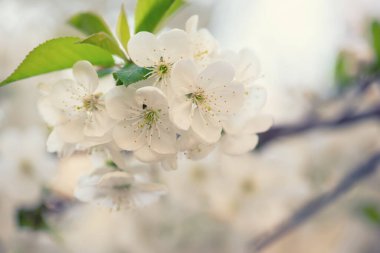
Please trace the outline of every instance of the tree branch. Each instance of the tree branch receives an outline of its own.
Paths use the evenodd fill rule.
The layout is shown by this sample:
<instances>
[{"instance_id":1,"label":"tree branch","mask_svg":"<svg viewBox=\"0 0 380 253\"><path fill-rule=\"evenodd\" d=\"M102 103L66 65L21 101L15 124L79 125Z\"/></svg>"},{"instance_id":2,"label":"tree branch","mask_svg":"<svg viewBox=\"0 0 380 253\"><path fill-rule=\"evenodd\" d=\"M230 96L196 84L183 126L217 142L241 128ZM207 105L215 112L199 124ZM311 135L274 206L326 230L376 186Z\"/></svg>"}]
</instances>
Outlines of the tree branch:
<instances>
[{"instance_id":1,"label":"tree branch","mask_svg":"<svg viewBox=\"0 0 380 253\"><path fill-rule=\"evenodd\" d=\"M327 120L322 120L315 117L315 112L311 112L309 117L305 117L308 119L303 122L290 125L277 126L273 127L266 132L259 134L259 142L255 150L257 150L263 147L269 143L280 138L284 137L288 137L299 134L316 129L321 128L334 128L339 126L352 124L362 120L373 119L380 120L380 103L375 106L367 111L356 114L354 114L354 108L350 105L348 105L341 115L337 119ZM363 77L357 80L357 85L352 87L353 91L353 95L357 97L361 96L365 93L367 89L373 85L380 85L380 75L375 75L371 76ZM349 90L347 90L342 94L340 96L347 94ZM333 100L337 99L334 96Z\"/></svg>"},{"instance_id":2,"label":"tree branch","mask_svg":"<svg viewBox=\"0 0 380 253\"><path fill-rule=\"evenodd\" d=\"M336 187L329 192L323 194L307 203L304 207L300 209L276 229L272 232L264 234L252 240L248 245L251 252L258 252L280 239L306 221L311 217L336 200L343 194L349 191L354 185L368 177L376 171L377 166L380 162L380 152L375 154L365 162L343 178Z\"/></svg>"},{"instance_id":3,"label":"tree branch","mask_svg":"<svg viewBox=\"0 0 380 253\"><path fill-rule=\"evenodd\" d=\"M306 121L299 124L280 126L276 126L270 129L266 132L259 134L259 142L256 149L259 149L271 142L280 138L284 137L288 137L306 132L312 130L322 128L333 128L341 126L346 125L352 124L363 120L372 119L380 120L380 104L375 107L363 112L355 114L345 114L336 119L327 120L311 119Z\"/></svg>"}]
</instances>

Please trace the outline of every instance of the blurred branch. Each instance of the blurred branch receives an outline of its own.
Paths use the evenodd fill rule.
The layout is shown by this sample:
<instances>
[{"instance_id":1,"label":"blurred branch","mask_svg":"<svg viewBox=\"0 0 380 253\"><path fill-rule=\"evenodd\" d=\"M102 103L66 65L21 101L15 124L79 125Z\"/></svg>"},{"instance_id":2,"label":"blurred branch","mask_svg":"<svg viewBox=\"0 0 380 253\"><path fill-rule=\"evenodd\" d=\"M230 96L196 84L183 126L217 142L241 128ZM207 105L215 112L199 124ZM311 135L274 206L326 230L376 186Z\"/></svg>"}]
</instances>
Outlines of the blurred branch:
<instances>
[{"instance_id":1,"label":"blurred branch","mask_svg":"<svg viewBox=\"0 0 380 253\"><path fill-rule=\"evenodd\" d=\"M371 119L375 119L380 120L380 103L373 108L366 111L355 114L354 109L350 103L345 109L341 115L334 119L324 120L326 119L319 119L314 111L310 113L309 118L308 116L304 122L296 123L291 125L275 126L270 129L266 132L259 134L259 141L258 145L255 149L259 149L271 142L280 138L284 137L288 137L321 128L334 128L355 123L361 121ZM352 87L354 90L353 95L356 97L363 95L370 86L374 84L379 84L378 82L380 78L378 75L361 78L357 81L357 85Z\"/></svg>"},{"instance_id":2,"label":"blurred branch","mask_svg":"<svg viewBox=\"0 0 380 253\"><path fill-rule=\"evenodd\" d=\"M355 169L343 178L336 187L329 192L323 194L307 203L307 204L296 212L287 220L273 231L253 239L249 244L249 249L253 252L258 252L262 250L283 237L303 223L307 221L311 217L336 200L343 194L347 192L359 182L365 179L371 175L376 171L377 166L380 162L380 152L375 154L364 163Z\"/></svg>"},{"instance_id":3,"label":"blurred branch","mask_svg":"<svg viewBox=\"0 0 380 253\"><path fill-rule=\"evenodd\" d=\"M366 111L355 114L351 114L345 113L339 117L335 119L326 120L312 119L308 119L307 121L292 125L276 126L272 128L266 132L259 134L259 143L256 149L259 149L271 142L280 138L284 137L288 137L321 128L334 128L351 124L361 121L365 120L372 119L380 120L380 104Z\"/></svg>"}]
</instances>

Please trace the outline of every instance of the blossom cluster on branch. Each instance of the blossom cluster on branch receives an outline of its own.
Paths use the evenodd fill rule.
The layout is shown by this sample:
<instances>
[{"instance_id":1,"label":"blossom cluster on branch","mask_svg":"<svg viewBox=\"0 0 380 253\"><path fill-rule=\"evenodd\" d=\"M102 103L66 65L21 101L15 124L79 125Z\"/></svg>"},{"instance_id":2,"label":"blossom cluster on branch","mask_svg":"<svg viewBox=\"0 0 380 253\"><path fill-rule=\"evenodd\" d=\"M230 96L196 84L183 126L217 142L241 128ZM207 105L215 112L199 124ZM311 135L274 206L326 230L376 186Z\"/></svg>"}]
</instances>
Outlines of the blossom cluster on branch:
<instances>
[{"instance_id":1,"label":"blossom cluster on branch","mask_svg":"<svg viewBox=\"0 0 380 253\"><path fill-rule=\"evenodd\" d=\"M64 156L71 155L74 151L85 150L97 156L101 153L102 162L97 162L95 171L81 179L77 188L77 198L86 201L95 201L115 208L145 205L165 193L165 187L152 183L145 177L140 176L142 170L136 169L136 162L126 161L126 156L132 156L140 162L147 164L158 163L166 170L177 169L177 158L183 155L189 159L201 159L217 148L228 154L236 155L245 153L254 148L258 141L257 133L265 131L271 126L272 120L269 116L260 114L266 98L265 89L257 84L260 73L258 61L250 50L243 50L238 53L220 49L216 40L207 29L198 29L198 16L193 16L187 21L185 30L175 29L164 31L157 36L148 32L140 32L131 37L127 45L128 63L146 72L141 80L128 85L119 85L113 80L99 79L95 69L88 61L79 61L72 68L74 79L64 79L52 84L40 84L42 95L39 105L40 112L52 131L47 142L48 150Z\"/></svg>"}]
</instances>

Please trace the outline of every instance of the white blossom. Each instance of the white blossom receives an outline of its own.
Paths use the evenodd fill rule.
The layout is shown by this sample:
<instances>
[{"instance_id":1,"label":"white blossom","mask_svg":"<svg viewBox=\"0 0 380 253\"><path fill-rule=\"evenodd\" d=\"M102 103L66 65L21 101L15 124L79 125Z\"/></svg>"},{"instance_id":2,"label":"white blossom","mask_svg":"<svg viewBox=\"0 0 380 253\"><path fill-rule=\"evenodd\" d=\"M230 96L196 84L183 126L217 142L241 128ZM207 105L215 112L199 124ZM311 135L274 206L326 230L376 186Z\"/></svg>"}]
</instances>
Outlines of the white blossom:
<instances>
[{"instance_id":1,"label":"white blossom","mask_svg":"<svg viewBox=\"0 0 380 253\"><path fill-rule=\"evenodd\" d=\"M168 110L168 104L165 94L159 89L151 86L139 88L131 86L127 87L120 86L113 89L107 96L106 101L107 109L109 113L114 119L119 121L115 127L113 132L113 136L117 145L124 150L134 151L134 154L139 160L148 162L160 160L161 155L176 154L176 133L172 124L169 119Z\"/></svg>"},{"instance_id":2,"label":"white blossom","mask_svg":"<svg viewBox=\"0 0 380 253\"><path fill-rule=\"evenodd\" d=\"M90 150L94 147L108 145L112 140L112 134L110 131L102 136L98 137L84 137L80 142L74 143L69 142L65 142L59 134L59 132L54 128L48 137L46 145L48 152L57 153L59 157L67 157L72 155L76 151L86 151Z\"/></svg>"},{"instance_id":3,"label":"white blossom","mask_svg":"<svg viewBox=\"0 0 380 253\"><path fill-rule=\"evenodd\" d=\"M189 130L188 132L182 133L178 140L179 149L184 152L184 153L188 159L194 160L198 160L202 159L206 157L216 148L217 144L215 143L210 144L208 143L203 142L192 130Z\"/></svg>"},{"instance_id":4,"label":"white blossom","mask_svg":"<svg viewBox=\"0 0 380 253\"><path fill-rule=\"evenodd\" d=\"M196 14L187 20L186 25L186 31L189 36L191 47L191 51L193 59L202 64L207 64L212 56L216 53L218 47L217 43L215 39L207 29L203 28L198 30L198 22L199 18Z\"/></svg>"},{"instance_id":5,"label":"white blossom","mask_svg":"<svg viewBox=\"0 0 380 253\"><path fill-rule=\"evenodd\" d=\"M86 202L93 202L109 208L118 210L122 208L125 209L140 207L145 206L154 202L161 196L166 193L166 187L162 185L148 182L144 182L139 179L139 175L111 168L104 167L96 170L89 175L84 176L81 178L75 191L75 196L80 200Z\"/></svg>"},{"instance_id":6,"label":"white blossom","mask_svg":"<svg viewBox=\"0 0 380 253\"><path fill-rule=\"evenodd\" d=\"M244 84L247 89L252 83L260 78L261 71L261 67L258 59L256 55L252 50L246 48L241 50L237 53L233 51L229 50L225 50L216 58L218 59L226 61L230 63L234 67L235 71L235 81Z\"/></svg>"},{"instance_id":7,"label":"white blossom","mask_svg":"<svg viewBox=\"0 0 380 253\"><path fill-rule=\"evenodd\" d=\"M225 125L224 130L224 134L221 140L221 150L227 154L234 155L240 155L245 153L255 148L259 140L257 133L258 134L267 131L271 127L273 123L273 119L268 115L258 115L251 118L246 121L238 127L230 125L229 126Z\"/></svg>"},{"instance_id":8,"label":"white blossom","mask_svg":"<svg viewBox=\"0 0 380 253\"><path fill-rule=\"evenodd\" d=\"M52 86L50 91L40 104L40 111L46 120L54 125L54 129L61 140L68 143L76 143L85 139L85 137L102 137L112 126L113 122L109 117L105 109L104 96L109 87L99 85L98 75L89 62L85 61L79 61L73 67L73 73L75 80L65 79L59 81Z\"/></svg>"},{"instance_id":9,"label":"white blossom","mask_svg":"<svg viewBox=\"0 0 380 253\"><path fill-rule=\"evenodd\" d=\"M183 30L174 29L163 33L157 37L151 33L147 32L140 32L133 36L131 38L128 44L128 51L132 60L136 65L150 69L149 77L154 80L154 85L162 89L167 94L172 69L173 65L181 59L186 59L190 57L190 44L188 36Z\"/></svg>"},{"instance_id":10,"label":"white blossom","mask_svg":"<svg viewBox=\"0 0 380 253\"><path fill-rule=\"evenodd\" d=\"M203 70L199 72L195 64L189 60L185 60L176 64L173 70L172 77L172 86L174 94L173 104L171 106L170 116L174 124L181 130L187 130L190 128L205 142L210 143L214 143L219 140L223 126L223 122L239 110L244 102L244 90L242 85L238 83L233 83L234 71L230 65L224 62L216 62L211 64Z\"/></svg>"},{"instance_id":11,"label":"white blossom","mask_svg":"<svg viewBox=\"0 0 380 253\"><path fill-rule=\"evenodd\" d=\"M89 62L81 61L73 66L74 80L62 80L53 85L39 85L43 95L39 103L39 109L45 121L51 126L52 130L47 142L48 151L57 153L61 156L70 156L76 151L86 152L91 155L94 171L81 179L75 193L78 198L86 202L95 202L115 209L141 206L156 199L164 193L163 186L139 180L141 174L129 166L130 158L135 158L154 167L158 165L166 170L176 170L180 159L200 160L222 152L232 155L242 154L254 148L258 141L257 133L266 131L272 123L271 118L259 114L266 100L266 92L257 82L260 78L260 66L252 51L245 49L237 53L230 51L220 51L218 43L207 29L198 28L198 16L192 16L186 23L186 30L172 29L164 32L157 36L148 32L139 32L131 37L127 46L129 56L132 62L148 72L140 81L128 85L116 86L114 79L103 84L99 80L96 72Z\"/></svg>"}]
</instances>

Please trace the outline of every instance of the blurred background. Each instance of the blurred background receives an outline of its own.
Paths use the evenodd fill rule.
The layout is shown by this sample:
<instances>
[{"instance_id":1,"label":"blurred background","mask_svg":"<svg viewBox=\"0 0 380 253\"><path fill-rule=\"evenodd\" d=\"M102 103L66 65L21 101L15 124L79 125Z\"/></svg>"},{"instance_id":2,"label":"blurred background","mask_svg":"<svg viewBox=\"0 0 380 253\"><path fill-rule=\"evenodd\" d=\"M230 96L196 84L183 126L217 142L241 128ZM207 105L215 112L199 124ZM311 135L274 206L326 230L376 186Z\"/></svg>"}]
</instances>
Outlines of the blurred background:
<instances>
[{"instance_id":1,"label":"blurred background","mask_svg":"<svg viewBox=\"0 0 380 253\"><path fill-rule=\"evenodd\" d=\"M193 253L254 252L252 245L266 233L273 231L310 200L333 189L343 177L380 151L380 124L378 110L370 117L364 117L352 124L332 124L327 127L312 127L307 131L274 139L252 153L237 157L214 155L197 162L181 160L178 171L162 172L155 176L169 187L169 195L152 206L139 210L113 212L99 207L80 203L73 198L73 189L80 175L91 168L89 157L81 154L61 160L46 152L45 144L48 132L37 111L38 83L53 81L58 75L47 75L20 81L0 89L0 252L73 252L115 253L176 252ZM199 14L201 24L212 32L223 47L235 50L251 47L259 57L263 74L261 82L266 86L268 95L264 111L274 116L274 127L298 126L310 122L329 122L352 115L365 114L380 106L380 90L379 79L373 78L363 87L364 80L380 75L370 25L380 18L380 1L376 0L233 0L188 0L188 5L169 21L169 27L184 27L184 22L193 14ZM362 180L345 194L298 227L272 243L261 252L267 252L380 253L380 169L368 178ZM84 11L93 11L103 16L111 27L115 27L120 5L125 4L128 16L132 18L135 1L85 0L0 0L0 79L2 80L13 71L29 51L45 40L60 36L80 35L65 22L73 14Z\"/></svg>"}]
</instances>

